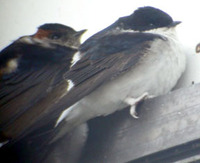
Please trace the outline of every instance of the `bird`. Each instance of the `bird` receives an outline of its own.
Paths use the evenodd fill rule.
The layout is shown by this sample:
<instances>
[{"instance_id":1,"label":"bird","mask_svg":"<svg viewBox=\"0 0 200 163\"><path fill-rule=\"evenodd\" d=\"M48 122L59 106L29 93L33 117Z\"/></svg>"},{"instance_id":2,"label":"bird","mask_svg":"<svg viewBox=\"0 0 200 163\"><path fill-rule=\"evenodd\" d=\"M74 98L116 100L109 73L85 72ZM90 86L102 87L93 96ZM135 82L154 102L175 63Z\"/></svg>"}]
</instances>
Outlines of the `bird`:
<instances>
[{"instance_id":1,"label":"bird","mask_svg":"<svg viewBox=\"0 0 200 163\"><path fill-rule=\"evenodd\" d=\"M199 42L196 46L196 50L195 48L197 54L198 53L200 52L200 44Z\"/></svg>"},{"instance_id":2,"label":"bird","mask_svg":"<svg viewBox=\"0 0 200 163\"><path fill-rule=\"evenodd\" d=\"M71 68L64 76L71 86L67 93L61 100L56 108L65 109L57 120L55 126L55 130L60 130L51 142L58 140L64 133L69 132L73 128L93 118L100 116L105 116L127 107L130 107L130 114L137 119L137 113L135 109L138 103L144 99L158 96L170 92L175 85L185 69L186 62L185 55L182 49L183 46L176 36L176 26L182 22L174 21L170 15L160 9L150 6L146 6L137 8L130 16L122 17L108 27L87 39L79 48L79 52L82 57ZM55 115L57 110L54 110Z\"/></svg>"},{"instance_id":3,"label":"bird","mask_svg":"<svg viewBox=\"0 0 200 163\"><path fill-rule=\"evenodd\" d=\"M0 142L7 142L11 140L15 140L20 139L35 129L40 128L40 125L33 126L37 121L37 119L41 114L48 115L48 106L52 103L56 103L66 90L68 83L63 78L63 74L68 71L73 63L74 56L78 50L81 37L86 30L76 31L72 27L57 23L46 23L39 26L35 34L32 35L22 36L6 47L0 52Z\"/></svg>"}]
</instances>

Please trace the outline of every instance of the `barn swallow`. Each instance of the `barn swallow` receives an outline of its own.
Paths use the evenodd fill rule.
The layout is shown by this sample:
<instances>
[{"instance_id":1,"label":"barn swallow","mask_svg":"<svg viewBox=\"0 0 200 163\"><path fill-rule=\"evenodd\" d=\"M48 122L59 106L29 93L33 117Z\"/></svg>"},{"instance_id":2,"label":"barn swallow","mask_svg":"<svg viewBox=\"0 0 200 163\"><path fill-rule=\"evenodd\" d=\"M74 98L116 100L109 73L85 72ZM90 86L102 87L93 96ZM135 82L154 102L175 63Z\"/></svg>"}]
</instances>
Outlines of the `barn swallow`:
<instances>
[{"instance_id":1,"label":"barn swallow","mask_svg":"<svg viewBox=\"0 0 200 163\"><path fill-rule=\"evenodd\" d=\"M91 37L80 46L79 51L82 57L65 75L65 79L72 84L66 96L62 99L57 107L62 108L66 107L67 108L62 114L55 125L55 129L59 130L60 126L64 126L57 135L52 142L56 141L60 136L69 131L74 127L88 120L98 116L105 116L123 108L130 107L130 112L132 116L137 118L137 114L135 108L138 103L148 97L155 97L167 93L173 88L184 71L185 67L185 56L182 50L182 46L177 39L176 34L175 27L182 22L178 21L173 21L172 17L159 9L148 6L139 8L131 15L118 19L115 23Z\"/></svg>"},{"instance_id":2,"label":"barn swallow","mask_svg":"<svg viewBox=\"0 0 200 163\"><path fill-rule=\"evenodd\" d=\"M14 139L29 129L36 122L38 117L42 114L46 115L48 112L48 106L51 102L56 103L65 91L68 83L63 78L63 73L67 72L73 62L74 55L78 50L80 43L80 39L82 35L86 30L76 31L70 27L60 24L49 24L45 24L40 26L35 34L21 37L8 46L0 52L0 142Z\"/></svg>"}]
</instances>

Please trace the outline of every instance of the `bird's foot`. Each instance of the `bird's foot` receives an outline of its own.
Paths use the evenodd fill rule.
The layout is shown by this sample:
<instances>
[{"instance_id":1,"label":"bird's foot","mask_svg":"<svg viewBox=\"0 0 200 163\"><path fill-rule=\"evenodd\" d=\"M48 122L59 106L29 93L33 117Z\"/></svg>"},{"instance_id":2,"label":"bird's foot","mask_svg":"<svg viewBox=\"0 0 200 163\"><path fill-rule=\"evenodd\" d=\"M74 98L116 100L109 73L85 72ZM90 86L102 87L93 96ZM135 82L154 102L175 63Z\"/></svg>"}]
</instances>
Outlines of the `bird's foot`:
<instances>
[{"instance_id":1,"label":"bird's foot","mask_svg":"<svg viewBox=\"0 0 200 163\"><path fill-rule=\"evenodd\" d=\"M131 116L137 119L138 118L139 118L136 111L136 107L138 103L148 98L151 98L147 92L146 92L140 96L136 98L131 97L127 97L125 100L125 104L126 102L129 106L130 104L130 112Z\"/></svg>"}]
</instances>

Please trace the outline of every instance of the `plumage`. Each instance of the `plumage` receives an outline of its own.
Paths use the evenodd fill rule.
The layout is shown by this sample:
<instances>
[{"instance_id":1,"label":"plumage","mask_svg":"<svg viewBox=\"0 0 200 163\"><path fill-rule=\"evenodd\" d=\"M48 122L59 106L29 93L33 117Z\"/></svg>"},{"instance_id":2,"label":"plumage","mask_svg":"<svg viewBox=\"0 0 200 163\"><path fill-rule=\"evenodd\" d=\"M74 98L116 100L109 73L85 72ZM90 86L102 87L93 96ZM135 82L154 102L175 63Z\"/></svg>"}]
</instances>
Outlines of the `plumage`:
<instances>
[{"instance_id":1,"label":"plumage","mask_svg":"<svg viewBox=\"0 0 200 163\"><path fill-rule=\"evenodd\" d=\"M3 141L17 138L26 132L37 128L40 126L31 127L37 122L37 118L42 114L48 113L48 106L58 101L68 86L66 81L63 78L63 74L69 70L74 55L77 51L80 44L80 37L86 31L84 30L78 32L67 26L59 24L45 24L40 26L35 34L30 36L23 36L4 49L0 53L0 141Z\"/></svg>"},{"instance_id":2,"label":"plumage","mask_svg":"<svg viewBox=\"0 0 200 163\"><path fill-rule=\"evenodd\" d=\"M70 131L74 127L90 119L98 116L107 115L128 106L132 107L130 113L134 114L135 108L138 102L149 96L158 96L167 93L173 88L183 72L185 68L185 57L182 48L177 39L175 33L175 26L181 22L174 22L169 15L158 9L151 7L142 7L135 11L132 15L121 18L109 27L99 32L87 40L79 48L82 57L65 75L65 79L71 81L74 85L63 99L59 103L57 107L60 108L68 108L62 113L62 118L58 119L56 126L56 130L61 130L60 132L53 141L54 141L66 132Z\"/></svg>"}]
</instances>

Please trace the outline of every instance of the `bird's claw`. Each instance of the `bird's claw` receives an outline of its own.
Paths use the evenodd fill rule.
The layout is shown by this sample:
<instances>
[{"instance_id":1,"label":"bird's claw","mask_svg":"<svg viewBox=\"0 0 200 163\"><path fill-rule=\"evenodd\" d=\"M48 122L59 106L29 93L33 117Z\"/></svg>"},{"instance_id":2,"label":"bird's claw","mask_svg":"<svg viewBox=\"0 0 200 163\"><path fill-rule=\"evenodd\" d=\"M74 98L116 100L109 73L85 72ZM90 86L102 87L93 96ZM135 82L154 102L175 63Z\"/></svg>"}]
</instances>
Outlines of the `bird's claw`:
<instances>
[{"instance_id":1,"label":"bird's claw","mask_svg":"<svg viewBox=\"0 0 200 163\"><path fill-rule=\"evenodd\" d=\"M130 107L130 114L133 118L138 119L139 118L138 115L136 111L136 106L134 105Z\"/></svg>"},{"instance_id":2,"label":"bird's claw","mask_svg":"<svg viewBox=\"0 0 200 163\"><path fill-rule=\"evenodd\" d=\"M138 119L139 118L137 112L136 111L136 107L139 102L149 97L149 95L146 91L145 93L138 97L139 98L128 97L125 99L125 103L126 103L131 106L130 109L130 113L132 117Z\"/></svg>"}]
</instances>

